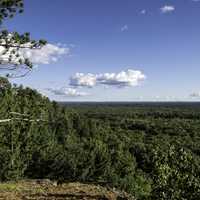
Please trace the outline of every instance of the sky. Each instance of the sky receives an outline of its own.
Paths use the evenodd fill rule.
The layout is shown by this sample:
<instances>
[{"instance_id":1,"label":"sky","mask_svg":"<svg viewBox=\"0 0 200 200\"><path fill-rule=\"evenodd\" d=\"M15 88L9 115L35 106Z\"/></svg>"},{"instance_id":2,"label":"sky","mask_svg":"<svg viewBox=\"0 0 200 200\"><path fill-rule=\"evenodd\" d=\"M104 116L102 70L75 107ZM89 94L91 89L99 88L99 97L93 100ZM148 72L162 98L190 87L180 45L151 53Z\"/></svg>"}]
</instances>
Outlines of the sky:
<instances>
[{"instance_id":1,"label":"sky","mask_svg":"<svg viewBox=\"0 0 200 200\"><path fill-rule=\"evenodd\" d=\"M26 32L30 32L32 38L37 39L45 38L49 44L40 50L22 52L24 56L28 57L35 65L34 70L25 77L11 80L13 83L22 84L38 90L52 100L61 101L200 101L200 28L199 24L200 14L200 1L196 0L83 0L60 0L56 1L42 0L25 0L25 12L11 20L7 20L3 25L11 31Z\"/></svg>"}]
</instances>

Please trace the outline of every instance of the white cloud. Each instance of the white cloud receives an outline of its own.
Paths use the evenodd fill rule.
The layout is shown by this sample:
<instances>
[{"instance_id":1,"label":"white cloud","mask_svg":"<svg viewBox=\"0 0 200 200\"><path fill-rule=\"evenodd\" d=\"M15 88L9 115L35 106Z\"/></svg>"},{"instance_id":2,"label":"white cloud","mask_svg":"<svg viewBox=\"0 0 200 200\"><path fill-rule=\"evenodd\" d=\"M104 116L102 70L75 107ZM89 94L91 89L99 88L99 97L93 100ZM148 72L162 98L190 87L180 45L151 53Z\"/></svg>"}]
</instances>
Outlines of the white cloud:
<instances>
[{"instance_id":1,"label":"white cloud","mask_svg":"<svg viewBox=\"0 0 200 200\"><path fill-rule=\"evenodd\" d=\"M160 8L161 12L165 14L165 13L169 13L175 11L175 7L171 5L166 5Z\"/></svg>"},{"instance_id":2,"label":"white cloud","mask_svg":"<svg viewBox=\"0 0 200 200\"><path fill-rule=\"evenodd\" d=\"M121 32L128 31L129 28L128 25L123 25L125 26L121 27Z\"/></svg>"},{"instance_id":3,"label":"white cloud","mask_svg":"<svg viewBox=\"0 0 200 200\"><path fill-rule=\"evenodd\" d=\"M92 87L96 85L96 75L90 73L86 74L80 73L76 73L75 76L71 77L70 80L70 85L75 86L75 87L78 86Z\"/></svg>"},{"instance_id":4,"label":"white cloud","mask_svg":"<svg viewBox=\"0 0 200 200\"><path fill-rule=\"evenodd\" d=\"M97 76L97 81L102 84L109 85L116 85L121 87L128 86L136 86L138 85L140 81L145 79L145 75L140 71L133 70L129 69L130 70L119 72L121 73L109 73L101 74Z\"/></svg>"},{"instance_id":5,"label":"white cloud","mask_svg":"<svg viewBox=\"0 0 200 200\"><path fill-rule=\"evenodd\" d=\"M20 50L21 55L25 58L31 59L30 60L31 62L35 64L48 64L52 62L56 62L60 56L65 54L69 56L70 50L69 48L63 48L52 44L48 44L39 49L24 49Z\"/></svg>"},{"instance_id":6,"label":"white cloud","mask_svg":"<svg viewBox=\"0 0 200 200\"><path fill-rule=\"evenodd\" d=\"M148 10L144 9L140 11L140 14L144 15L148 12L146 11Z\"/></svg>"},{"instance_id":7,"label":"white cloud","mask_svg":"<svg viewBox=\"0 0 200 200\"><path fill-rule=\"evenodd\" d=\"M83 87L93 87L97 85L115 86L120 87L133 86L131 87L137 86L139 85L141 81L143 81L146 77L141 71L137 70L128 69L127 71L122 71L118 73L112 73L96 74L92 74L90 73L86 74L80 73L76 73L75 76L71 77L70 80L70 85L76 87L82 86Z\"/></svg>"},{"instance_id":8,"label":"white cloud","mask_svg":"<svg viewBox=\"0 0 200 200\"><path fill-rule=\"evenodd\" d=\"M22 48L18 50L16 49L18 48L9 48L9 49L6 53L4 47L0 46L0 59L1 65L5 65L5 70L8 64L9 65L17 65L21 64L19 61L20 59L22 62L22 65L27 57L34 65L41 64L48 64L52 62L56 62L60 56L65 55L63 54L69 55L70 53L70 49L61 47L52 44L48 44L39 49ZM16 54L11 54L13 55L11 59L9 56L13 50L14 51L18 53ZM27 44L23 46L29 46L28 42Z\"/></svg>"},{"instance_id":9,"label":"white cloud","mask_svg":"<svg viewBox=\"0 0 200 200\"><path fill-rule=\"evenodd\" d=\"M80 92L73 88L61 88L55 89L51 88L47 88L47 90L57 96L70 97L76 97L87 96L88 94L89 93L81 92Z\"/></svg>"}]
</instances>

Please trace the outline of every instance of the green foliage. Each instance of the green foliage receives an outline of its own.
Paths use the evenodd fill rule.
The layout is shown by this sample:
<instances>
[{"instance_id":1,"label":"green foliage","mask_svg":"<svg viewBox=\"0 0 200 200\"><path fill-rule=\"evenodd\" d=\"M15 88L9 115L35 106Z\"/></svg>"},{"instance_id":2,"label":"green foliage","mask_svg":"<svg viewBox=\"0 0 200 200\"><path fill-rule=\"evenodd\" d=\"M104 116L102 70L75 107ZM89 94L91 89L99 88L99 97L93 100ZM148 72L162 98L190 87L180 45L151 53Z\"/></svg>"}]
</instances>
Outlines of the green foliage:
<instances>
[{"instance_id":1,"label":"green foliage","mask_svg":"<svg viewBox=\"0 0 200 200\"><path fill-rule=\"evenodd\" d=\"M153 150L153 159L152 157L154 167L152 172L153 172L154 185L153 194L153 199L169 200L178 199L183 200L187 199L191 199L195 200L200 198L200 184L199 186L200 175L198 166L195 163L195 161L191 153L186 151L182 148L175 148L175 146L170 146L166 153L161 152L163 151L157 150Z\"/></svg>"},{"instance_id":2,"label":"green foliage","mask_svg":"<svg viewBox=\"0 0 200 200\"><path fill-rule=\"evenodd\" d=\"M0 82L1 87L0 92L0 181L15 180L26 178L48 178L63 181L69 181L92 182L103 184L126 191L134 195L137 199L192 200L200 198L200 159L199 155L200 108L195 105L183 107L175 106L133 106L114 106L103 105L87 106L60 105L55 102L51 102L36 91L20 86L13 86L5 79L1 77Z\"/></svg>"}]
</instances>

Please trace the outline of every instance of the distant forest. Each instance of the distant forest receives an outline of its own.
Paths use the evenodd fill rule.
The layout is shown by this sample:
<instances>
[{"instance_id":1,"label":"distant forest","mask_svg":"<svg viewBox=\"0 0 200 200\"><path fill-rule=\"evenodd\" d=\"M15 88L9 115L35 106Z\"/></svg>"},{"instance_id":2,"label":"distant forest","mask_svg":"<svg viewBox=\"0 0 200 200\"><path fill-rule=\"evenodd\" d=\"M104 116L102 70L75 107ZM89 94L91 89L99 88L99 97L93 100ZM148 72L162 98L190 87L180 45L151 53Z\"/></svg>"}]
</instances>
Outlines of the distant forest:
<instances>
[{"instance_id":1,"label":"distant forest","mask_svg":"<svg viewBox=\"0 0 200 200\"><path fill-rule=\"evenodd\" d=\"M70 104L51 102L48 98L43 96L34 90L20 86L12 85L4 78L0 78L0 181L17 180L28 178L32 179L39 178L48 178L54 180L58 180L62 182L75 181L86 183L97 183L123 190L134 195L137 199L160 200L196 200L200 199L200 104L96 104Z\"/></svg>"}]
</instances>

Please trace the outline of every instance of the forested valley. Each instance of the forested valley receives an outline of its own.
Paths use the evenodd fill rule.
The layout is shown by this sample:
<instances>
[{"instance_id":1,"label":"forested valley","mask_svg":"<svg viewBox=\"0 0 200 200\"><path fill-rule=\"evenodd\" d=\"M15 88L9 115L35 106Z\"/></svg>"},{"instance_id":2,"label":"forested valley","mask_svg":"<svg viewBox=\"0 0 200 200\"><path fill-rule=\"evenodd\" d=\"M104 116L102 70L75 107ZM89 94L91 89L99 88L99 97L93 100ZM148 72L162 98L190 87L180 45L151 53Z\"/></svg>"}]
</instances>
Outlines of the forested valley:
<instances>
[{"instance_id":1,"label":"forested valley","mask_svg":"<svg viewBox=\"0 0 200 200\"><path fill-rule=\"evenodd\" d=\"M200 104L196 103L168 104L130 104L126 103L116 104L108 103L101 104L95 103L89 104L85 103L79 104L61 103L51 102L48 98L43 96L36 91L22 86L12 85L5 78L1 78L0 85L0 181L7 181L12 180L46 178L63 182L68 182L97 183L123 190L134 195L137 199L196 200L200 199Z\"/></svg>"}]
</instances>

